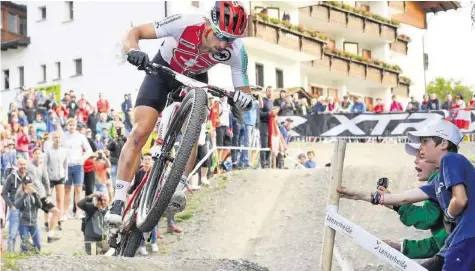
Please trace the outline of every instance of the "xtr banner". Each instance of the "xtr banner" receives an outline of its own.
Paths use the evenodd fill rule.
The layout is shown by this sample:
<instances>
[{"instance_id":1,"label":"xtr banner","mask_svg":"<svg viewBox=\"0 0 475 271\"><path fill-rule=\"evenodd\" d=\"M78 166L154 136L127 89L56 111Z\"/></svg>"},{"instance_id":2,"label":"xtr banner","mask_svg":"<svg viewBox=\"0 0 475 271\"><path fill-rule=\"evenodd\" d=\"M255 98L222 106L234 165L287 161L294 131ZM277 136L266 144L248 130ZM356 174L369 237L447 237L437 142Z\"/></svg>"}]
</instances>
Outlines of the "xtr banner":
<instances>
[{"instance_id":1,"label":"xtr banner","mask_svg":"<svg viewBox=\"0 0 475 271\"><path fill-rule=\"evenodd\" d=\"M374 114L376 113L353 113L319 114L303 116L279 116L278 120L282 122L289 118L293 120L292 130L290 132L290 136L315 137L398 137L407 135L408 132L422 129L431 121L443 118L451 119L453 115L446 111L431 111L429 112L421 112L409 113L403 112ZM475 129L475 110L465 112L470 116L469 125L467 124L468 129L460 129L464 133L474 133Z\"/></svg>"}]
</instances>

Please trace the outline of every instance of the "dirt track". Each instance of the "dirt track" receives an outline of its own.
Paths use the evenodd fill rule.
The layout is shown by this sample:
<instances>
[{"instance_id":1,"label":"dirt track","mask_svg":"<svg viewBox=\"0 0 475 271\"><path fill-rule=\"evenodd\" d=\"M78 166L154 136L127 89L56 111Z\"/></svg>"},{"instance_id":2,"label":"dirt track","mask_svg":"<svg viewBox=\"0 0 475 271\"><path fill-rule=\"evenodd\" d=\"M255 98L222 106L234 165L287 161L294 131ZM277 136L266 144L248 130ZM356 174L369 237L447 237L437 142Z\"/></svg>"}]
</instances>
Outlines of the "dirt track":
<instances>
[{"instance_id":1,"label":"dirt track","mask_svg":"<svg viewBox=\"0 0 475 271\"><path fill-rule=\"evenodd\" d=\"M235 262L217 261L213 259L245 259L273 270L317 270L319 262L324 225L324 217L328 188L328 172L324 168L311 170L256 170L233 172L228 175L226 182L215 180L213 187L192 196L190 206L193 210L193 217L180 223L185 232L178 235L165 234L165 238L159 242L161 253L141 260L121 260L91 257L49 257L41 259L26 259L22 265L27 270L27 266L34 266L36 270L51 270L53 263L64 262L68 264L59 270L107 270L259 270ZM394 180L390 185L393 191L398 191L416 186L414 169L412 163L413 159L405 154L402 144L352 144L347 146L347 153L345 161L344 184L348 186L357 186L369 191L374 189L376 180L384 176ZM380 238L398 240L405 238L424 238L427 233L402 226L394 212L379 206L374 207L367 203L359 202L341 201L340 213ZM352 263L355 270L393 270L368 252L362 250L347 238L337 235L337 242L342 249L342 254ZM63 239L54 245L45 244L44 251L70 256L81 251L83 247L79 227L79 220L66 221ZM333 144L304 144L297 147L304 151L312 149L316 151L319 165L329 162L333 149ZM464 145L461 152L472 156L475 151L474 145ZM292 149L291 154L295 155L300 151ZM335 261L333 270L339 270ZM197 202L201 208L196 207Z\"/></svg>"}]
</instances>

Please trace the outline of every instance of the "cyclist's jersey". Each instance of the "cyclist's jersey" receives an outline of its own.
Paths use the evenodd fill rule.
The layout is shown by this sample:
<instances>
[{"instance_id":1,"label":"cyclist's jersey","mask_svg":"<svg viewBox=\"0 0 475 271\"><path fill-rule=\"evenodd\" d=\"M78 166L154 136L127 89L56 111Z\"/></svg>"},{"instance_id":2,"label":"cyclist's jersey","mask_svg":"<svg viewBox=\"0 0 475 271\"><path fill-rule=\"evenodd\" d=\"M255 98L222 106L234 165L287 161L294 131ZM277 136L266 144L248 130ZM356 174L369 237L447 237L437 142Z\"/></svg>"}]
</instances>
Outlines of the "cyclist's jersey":
<instances>
[{"instance_id":1,"label":"cyclist's jersey","mask_svg":"<svg viewBox=\"0 0 475 271\"><path fill-rule=\"evenodd\" d=\"M248 82L247 67L248 63L247 54L242 39L236 39L228 48L224 49L221 53L215 54L208 53L203 55L199 53L198 45L202 42L203 33L206 27L205 17L200 14L177 14L168 17L161 21L154 22L157 38L166 38L160 49L160 52L163 58L170 66L176 72L189 76L204 73L217 64L222 63L231 67L232 77L234 87L249 86Z\"/></svg>"}]
</instances>

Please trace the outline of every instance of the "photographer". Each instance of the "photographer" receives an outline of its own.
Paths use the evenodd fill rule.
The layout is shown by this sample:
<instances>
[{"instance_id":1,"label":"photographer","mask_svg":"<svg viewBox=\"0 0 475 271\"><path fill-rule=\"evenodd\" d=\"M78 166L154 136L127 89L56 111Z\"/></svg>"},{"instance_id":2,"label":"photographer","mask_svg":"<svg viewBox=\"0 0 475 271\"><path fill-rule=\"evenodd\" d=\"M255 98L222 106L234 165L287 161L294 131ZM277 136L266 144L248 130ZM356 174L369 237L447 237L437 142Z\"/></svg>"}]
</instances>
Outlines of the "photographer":
<instances>
[{"instance_id":1,"label":"photographer","mask_svg":"<svg viewBox=\"0 0 475 271\"><path fill-rule=\"evenodd\" d=\"M81 230L84 234L84 238L85 250L88 255L91 255L92 248L91 244L95 242L98 249L97 254L104 254L108 250L107 241L107 232L105 229L104 216L107 211L109 201L109 197L102 192L97 191L80 200L77 205L80 209L84 211L86 215L82 221Z\"/></svg>"},{"instance_id":2,"label":"photographer","mask_svg":"<svg viewBox=\"0 0 475 271\"><path fill-rule=\"evenodd\" d=\"M25 252L29 250L29 241L31 236L33 241L33 245L39 252L41 249L39 231L37 224L38 209L42 208L42 205L40 197L36 191L33 180L28 174L22 178L22 185L21 189L17 191L15 198L15 208L20 211L20 217L19 230L22 242L21 243L21 251Z\"/></svg>"}]
</instances>

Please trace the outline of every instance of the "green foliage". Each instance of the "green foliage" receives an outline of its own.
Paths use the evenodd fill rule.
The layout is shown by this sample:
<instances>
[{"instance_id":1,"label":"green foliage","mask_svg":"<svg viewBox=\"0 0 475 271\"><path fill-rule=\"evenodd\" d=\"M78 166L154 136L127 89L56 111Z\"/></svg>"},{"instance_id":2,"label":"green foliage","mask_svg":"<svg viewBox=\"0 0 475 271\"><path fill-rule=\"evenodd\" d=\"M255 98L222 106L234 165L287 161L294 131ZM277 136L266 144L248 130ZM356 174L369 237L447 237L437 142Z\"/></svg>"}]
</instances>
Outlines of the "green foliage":
<instances>
[{"instance_id":1,"label":"green foliage","mask_svg":"<svg viewBox=\"0 0 475 271\"><path fill-rule=\"evenodd\" d=\"M472 87L465 85L459 80L451 79L453 78L446 79L442 77L438 77L431 81L427 87L427 93L432 94L430 93L435 93L441 102L443 102L448 94L452 94L452 96L460 93L463 97L467 104L473 95L474 91Z\"/></svg>"}]
</instances>

